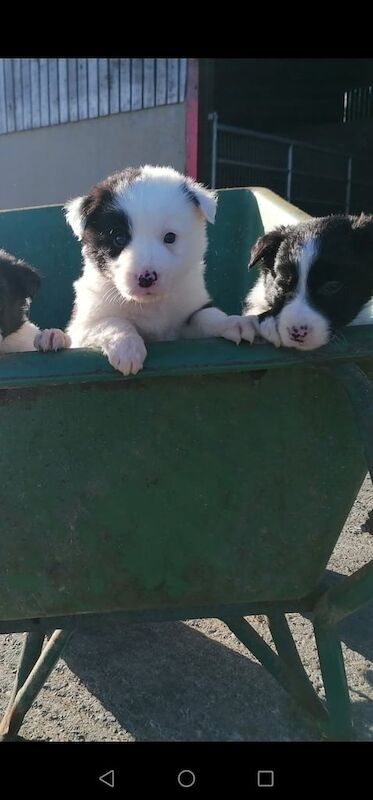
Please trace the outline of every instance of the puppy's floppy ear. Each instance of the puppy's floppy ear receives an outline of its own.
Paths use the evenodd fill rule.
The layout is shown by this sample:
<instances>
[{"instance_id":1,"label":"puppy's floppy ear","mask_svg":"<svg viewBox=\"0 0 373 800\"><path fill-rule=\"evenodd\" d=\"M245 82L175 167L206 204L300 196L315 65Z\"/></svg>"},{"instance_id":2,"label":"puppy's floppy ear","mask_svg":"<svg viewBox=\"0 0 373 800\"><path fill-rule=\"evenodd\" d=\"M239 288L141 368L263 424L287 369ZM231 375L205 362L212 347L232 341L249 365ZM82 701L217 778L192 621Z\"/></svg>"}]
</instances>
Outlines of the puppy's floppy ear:
<instances>
[{"instance_id":1,"label":"puppy's floppy ear","mask_svg":"<svg viewBox=\"0 0 373 800\"><path fill-rule=\"evenodd\" d=\"M354 237L355 243L359 245L360 249L367 248L366 255L373 258L373 215L370 215L362 213L359 217L354 217L352 223L352 229L354 233Z\"/></svg>"},{"instance_id":2,"label":"puppy's floppy ear","mask_svg":"<svg viewBox=\"0 0 373 800\"><path fill-rule=\"evenodd\" d=\"M82 196L83 197L78 197L71 200L64 206L64 210L67 223L71 226L76 237L81 241L84 230L85 216L83 211L83 207L86 197Z\"/></svg>"},{"instance_id":3,"label":"puppy's floppy ear","mask_svg":"<svg viewBox=\"0 0 373 800\"><path fill-rule=\"evenodd\" d=\"M257 240L252 248L250 257L249 268L250 269L256 265L259 261L262 261L266 269L271 270L273 267L277 252L281 244L285 237L286 231L286 227L282 226L262 236Z\"/></svg>"},{"instance_id":4,"label":"puppy's floppy ear","mask_svg":"<svg viewBox=\"0 0 373 800\"><path fill-rule=\"evenodd\" d=\"M41 280L38 270L32 267L26 262L22 260L17 260L12 271L13 283L18 294L25 297L33 298L40 286Z\"/></svg>"},{"instance_id":5,"label":"puppy's floppy ear","mask_svg":"<svg viewBox=\"0 0 373 800\"><path fill-rule=\"evenodd\" d=\"M206 189L203 185L196 182L190 178L186 178L183 188L188 197L201 212L207 221L214 224L217 206L217 195L214 191Z\"/></svg>"}]
</instances>

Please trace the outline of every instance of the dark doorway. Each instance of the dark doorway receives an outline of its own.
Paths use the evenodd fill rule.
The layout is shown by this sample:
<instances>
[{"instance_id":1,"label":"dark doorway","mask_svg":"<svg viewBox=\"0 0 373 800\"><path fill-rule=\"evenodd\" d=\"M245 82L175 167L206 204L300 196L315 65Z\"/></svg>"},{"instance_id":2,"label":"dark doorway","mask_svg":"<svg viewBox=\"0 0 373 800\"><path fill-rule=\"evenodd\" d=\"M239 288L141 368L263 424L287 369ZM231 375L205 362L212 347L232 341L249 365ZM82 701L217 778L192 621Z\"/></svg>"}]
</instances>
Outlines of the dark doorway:
<instances>
[{"instance_id":1,"label":"dark doorway","mask_svg":"<svg viewBox=\"0 0 373 800\"><path fill-rule=\"evenodd\" d=\"M286 197L290 188L290 200L310 213L317 215L345 210L373 212L373 63L373 59L268 59L200 59L200 123L199 174L201 179L211 185L212 169L212 123L208 118L214 111L219 125L258 132L263 137L244 136L229 130L220 129L217 141L218 161L216 172L216 186L263 185ZM289 142L303 142L313 147L295 146L289 156ZM293 170L290 183L287 172L290 162ZM279 137L285 141L266 139L264 135Z\"/></svg>"}]
</instances>

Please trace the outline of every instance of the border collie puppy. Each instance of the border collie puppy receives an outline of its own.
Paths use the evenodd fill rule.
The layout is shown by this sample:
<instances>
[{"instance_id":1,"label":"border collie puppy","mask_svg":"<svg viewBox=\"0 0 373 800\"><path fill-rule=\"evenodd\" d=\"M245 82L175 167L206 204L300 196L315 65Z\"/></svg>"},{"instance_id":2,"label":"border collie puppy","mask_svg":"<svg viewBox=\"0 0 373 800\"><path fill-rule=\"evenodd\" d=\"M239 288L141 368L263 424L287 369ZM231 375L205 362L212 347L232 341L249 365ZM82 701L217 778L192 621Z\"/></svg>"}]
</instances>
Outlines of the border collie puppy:
<instances>
[{"instance_id":1,"label":"border collie puppy","mask_svg":"<svg viewBox=\"0 0 373 800\"><path fill-rule=\"evenodd\" d=\"M238 344L241 340L242 316L229 316L213 306L204 282L204 256L207 244L206 221L214 222L217 202L215 194L169 167L145 165L137 169L128 168L95 185L88 195L71 200L66 206L66 218L82 245L84 263L83 274L75 283L75 304L72 317L67 329L74 347L90 347L99 349L107 356L111 365L125 375L136 374L142 367L147 353L145 342L180 338L223 337ZM256 332L252 326L252 340ZM246 334L249 340L250 326Z\"/></svg>"},{"instance_id":2,"label":"border collie puppy","mask_svg":"<svg viewBox=\"0 0 373 800\"><path fill-rule=\"evenodd\" d=\"M252 323L263 338L277 346L281 345L307 351L325 345L341 327L348 325L373 324L373 216L363 214L359 216L339 215L312 219L294 226L280 227L259 238L252 249L249 269L261 261L261 274L246 299L244 314L248 315L249 336L250 342Z\"/></svg>"},{"instance_id":3,"label":"border collie puppy","mask_svg":"<svg viewBox=\"0 0 373 800\"><path fill-rule=\"evenodd\" d=\"M27 315L31 300L38 289L41 281L38 271L25 262L1 249L0 254L0 354L27 351L40 350L44 351L61 349L69 346L69 338L60 329L49 329L40 331L38 327L28 320Z\"/></svg>"}]
</instances>

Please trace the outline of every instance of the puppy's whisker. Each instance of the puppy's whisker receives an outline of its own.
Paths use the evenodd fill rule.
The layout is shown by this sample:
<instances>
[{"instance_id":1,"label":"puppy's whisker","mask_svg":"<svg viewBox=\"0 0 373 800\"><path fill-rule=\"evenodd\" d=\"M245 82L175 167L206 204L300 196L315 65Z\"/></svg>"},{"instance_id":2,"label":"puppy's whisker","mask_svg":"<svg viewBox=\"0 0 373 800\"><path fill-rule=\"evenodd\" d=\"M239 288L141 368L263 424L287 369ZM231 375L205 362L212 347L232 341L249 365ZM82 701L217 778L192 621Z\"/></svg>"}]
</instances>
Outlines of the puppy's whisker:
<instances>
[{"instance_id":1,"label":"puppy's whisker","mask_svg":"<svg viewBox=\"0 0 373 800\"><path fill-rule=\"evenodd\" d=\"M125 304L126 300L120 295L115 287L110 287L106 291L103 296L104 301L110 304L118 304L122 306Z\"/></svg>"}]
</instances>

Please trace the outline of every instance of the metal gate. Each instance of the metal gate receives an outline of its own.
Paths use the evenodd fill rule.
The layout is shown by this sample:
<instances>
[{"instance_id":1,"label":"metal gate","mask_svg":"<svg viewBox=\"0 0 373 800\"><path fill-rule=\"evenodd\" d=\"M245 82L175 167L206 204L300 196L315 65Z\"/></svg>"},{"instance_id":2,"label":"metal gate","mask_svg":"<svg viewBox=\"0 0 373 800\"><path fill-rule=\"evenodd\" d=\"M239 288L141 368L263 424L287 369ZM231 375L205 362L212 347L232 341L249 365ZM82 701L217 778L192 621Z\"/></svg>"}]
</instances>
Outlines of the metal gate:
<instances>
[{"instance_id":1,"label":"metal gate","mask_svg":"<svg viewBox=\"0 0 373 800\"><path fill-rule=\"evenodd\" d=\"M212 129L211 168L211 187L216 188L260 185L271 189L289 201L316 216L337 212L358 213L362 211L373 214L373 171L371 161L334 150L247 129L226 125L219 122L215 111L209 117Z\"/></svg>"}]
</instances>

